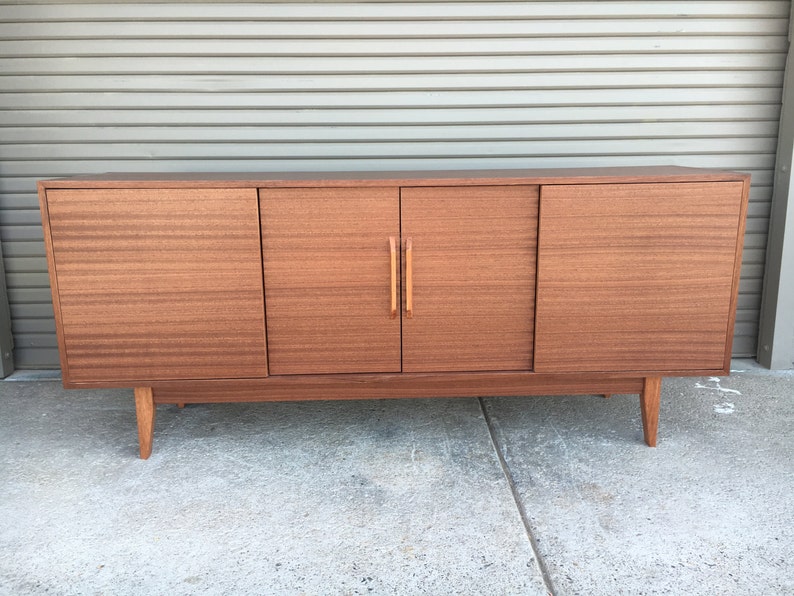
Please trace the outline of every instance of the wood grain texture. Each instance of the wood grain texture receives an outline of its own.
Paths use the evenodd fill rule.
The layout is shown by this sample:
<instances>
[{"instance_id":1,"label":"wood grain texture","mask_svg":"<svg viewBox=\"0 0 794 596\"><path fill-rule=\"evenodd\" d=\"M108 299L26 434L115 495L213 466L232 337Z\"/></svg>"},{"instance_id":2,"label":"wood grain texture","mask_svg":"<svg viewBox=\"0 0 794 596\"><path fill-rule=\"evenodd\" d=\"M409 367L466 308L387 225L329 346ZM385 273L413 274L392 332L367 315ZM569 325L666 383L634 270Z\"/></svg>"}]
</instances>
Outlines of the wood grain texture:
<instances>
[{"instance_id":1,"label":"wood grain texture","mask_svg":"<svg viewBox=\"0 0 794 596\"><path fill-rule=\"evenodd\" d=\"M640 395L641 414L644 437L646 444L651 447L656 447L659 415L661 384L661 377L649 377L644 379L643 389Z\"/></svg>"},{"instance_id":2,"label":"wood grain texture","mask_svg":"<svg viewBox=\"0 0 794 596\"><path fill-rule=\"evenodd\" d=\"M723 369L728 329L732 316L732 294L743 191L743 182L600 185L563 185L543 187L541 195L538 260L538 295L535 357L536 372L589 371L644 371L649 373L693 369Z\"/></svg>"},{"instance_id":3,"label":"wood grain texture","mask_svg":"<svg viewBox=\"0 0 794 596\"><path fill-rule=\"evenodd\" d=\"M398 372L400 368L400 318L390 318L390 237L399 235L399 190L395 187L358 189L264 189L260 192L262 236L270 374L348 373L353 372Z\"/></svg>"},{"instance_id":4,"label":"wood grain texture","mask_svg":"<svg viewBox=\"0 0 794 596\"><path fill-rule=\"evenodd\" d=\"M475 397L489 395L511 396L628 393L639 394L643 388L643 378L600 374L540 374L525 372L492 372L452 373L300 375L271 376L265 379L228 381L160 382L154 388L155 403L208 403L213 402L326 400L452 397Z\"/></svg>"},{"instance_id":5,"label":"wood grain texture","mask_svg":"<svg viewBox=\"0 0 794 596\"><path fill-rule=\"evenodd\" d=\"M66 348L63 330L63 317L60 306L58 283L58 277L56 273L55 261L53 252L52 237L47 196L47 191L43 183L39 182L37 186L41 216L48 271L56 331L56 336L58 347L58 355L64 387L68 387L70 383L69 364L66 354Z\"/></svg>"},{"instance_id":6,"label":"wood grain texture","mask_svg":"<svg viewBox=\"0 0 794 596\"><path fill-rule=\"evenodd\" d=\"M413 246L413 317L403 319L403 372L531 370L532 362L538 191L537 186L482 186L464 187L405 188L401 190L403 238L411 238Z\"/></svg>"},{"instance_id":7,"label":"wood grain texture","mask_svg":"<svg viewBox=\"0 0 794 596\"><path fill-rule=\"evenodd\" d=\"M38 183L43 188L83 188L87 187L126 188L187 188L210 187L221 188L244 187L310 187L414 186L479 185L523 185L658 182L686 182L696 178L702 181L736 181L750 179L748 174L712 169L667 166L646 166L578 168L498 169L405 171L275 172L144 172L114 173L43 180Z\"/></svg>"},{"instance_id":8,"label":"wood grain texture","mask_svg":"<svg viewBox=\"0 0 794 596\"><path fill-rule=\"evenodd\" d=\"M747 221L750 187L750 178L748 177L743 182L739 222L736 237L736 245L731 296L731 300L729 309L730 317L727 331L722 372L727 375L731 373L730 372L737 307L739 296L739 286L743 257L742 257Z\"/></svg>"},{"instance_id":9,"label":"wood grain texture","mask_svg":"<svg viewBox=\"0 0 794 596\"><path fill-rule=\"evenodd\" d=\"M156 409L153 397L153 391L151 387L135 387L134 392L139 442L140 459L148 459L151 455L153 443L153 435L156 413Z\"/></svg>"},{"instance_id":10,"label":"wood grain texture","mask_svg":"<svg viewBox=\"0 0 794 596\"><path fill-rule=\"evenodd\" d=\"M62 320L63 349L69 366L64 370L64 383L125 381L137 386L153 379L180 379L258 377L266 375L263 299L256 190L84 190L49 190L46 195L53 269L57 278L57 310Z\"/></svg>"}]
</instances>

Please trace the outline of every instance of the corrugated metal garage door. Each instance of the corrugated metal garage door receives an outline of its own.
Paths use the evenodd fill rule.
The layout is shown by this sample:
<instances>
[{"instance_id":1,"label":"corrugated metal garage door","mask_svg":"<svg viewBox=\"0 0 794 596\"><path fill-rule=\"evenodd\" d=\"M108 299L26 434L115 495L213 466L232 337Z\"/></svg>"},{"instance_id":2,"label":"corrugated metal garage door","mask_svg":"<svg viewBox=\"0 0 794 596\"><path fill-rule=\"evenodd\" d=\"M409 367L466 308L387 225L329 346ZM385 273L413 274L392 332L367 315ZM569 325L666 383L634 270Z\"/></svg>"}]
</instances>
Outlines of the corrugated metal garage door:
<instances>
[{"instance_id":1,"label":"corrugated metal garage door","mask_svg":"<svg viewBox=\"0 0 794 596\"><path fill-rule=\"evenodd\" d=\"M789 1L705 1L477 2L257 4L25 4L0 6L0 221L18 368L56 367L58 360L35 187L37 178L107 171L366 169L403 169L674 164L750 171L754 175L734 354L754 356L788 26Z\"/></svg>"}]
</instances>

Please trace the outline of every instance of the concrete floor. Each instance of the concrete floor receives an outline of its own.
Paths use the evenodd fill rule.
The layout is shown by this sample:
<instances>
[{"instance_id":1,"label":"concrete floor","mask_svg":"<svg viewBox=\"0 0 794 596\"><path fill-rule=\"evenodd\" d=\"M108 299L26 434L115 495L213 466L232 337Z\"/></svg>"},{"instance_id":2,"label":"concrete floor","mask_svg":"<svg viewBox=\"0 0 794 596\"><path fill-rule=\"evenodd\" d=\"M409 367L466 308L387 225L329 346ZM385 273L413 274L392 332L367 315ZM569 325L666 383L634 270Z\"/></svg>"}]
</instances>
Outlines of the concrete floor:
<instances>
[{"instance_id":1,"label":"concrete floor","mask_svg":"<svg viewBox=\"0 0 794 596\"><path fill-rule=\"evenodd\" d=\"M0 382L0 594L611 594L794 594L794 373L768 373L741 361L731 378L664 379L658 448L645 447L642 440L637 396L595 396L206 405L158 407L153 456L139 461L131 390L66 391L55 381Z\"/></svg>"}]
</instances>

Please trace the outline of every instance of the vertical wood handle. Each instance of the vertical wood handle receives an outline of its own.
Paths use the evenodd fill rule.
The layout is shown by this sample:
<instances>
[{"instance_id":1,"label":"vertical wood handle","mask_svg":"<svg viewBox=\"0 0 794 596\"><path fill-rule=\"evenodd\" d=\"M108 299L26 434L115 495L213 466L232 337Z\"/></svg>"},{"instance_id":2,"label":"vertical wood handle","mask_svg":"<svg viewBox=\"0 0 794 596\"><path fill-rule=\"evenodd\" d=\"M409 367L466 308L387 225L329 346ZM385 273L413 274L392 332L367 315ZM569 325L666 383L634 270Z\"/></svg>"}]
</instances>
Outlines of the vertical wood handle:
<instances>
[{"instance_id":1,"label":"vertical wood handle","mask_svg":"<svg viewBox=\"0 0 794 596\"><path fill-rule=\"evenodd\" d=\"M406 248L405 252L406 260L406 318L413 318L413 286L412 263L412 239L408 238L406 241Z\"/></svg>"},{"instance_id":2,"label":"vertical wood handle","mask_svg":"<svg viewBox=\"0 0 794 596\"><path fill-rule=\"evenodd\" d=\"M389 238L390 246L390 278L391 300L390 318L395 319L397 316L397 246L396 238L393 236Z\"/></svg>"}]
</instances>

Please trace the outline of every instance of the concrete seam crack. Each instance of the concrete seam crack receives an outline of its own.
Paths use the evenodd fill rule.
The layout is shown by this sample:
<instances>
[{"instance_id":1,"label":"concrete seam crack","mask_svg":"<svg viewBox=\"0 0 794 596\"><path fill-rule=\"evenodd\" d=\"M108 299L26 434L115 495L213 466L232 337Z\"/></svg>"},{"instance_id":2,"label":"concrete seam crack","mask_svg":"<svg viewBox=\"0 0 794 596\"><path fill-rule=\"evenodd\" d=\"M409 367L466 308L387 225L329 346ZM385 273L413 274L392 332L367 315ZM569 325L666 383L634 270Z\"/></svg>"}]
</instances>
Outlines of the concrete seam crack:
<instances>
[{"instance_id":1,"label":"concrete seam crack","mask_svg":"<svg viewBox=\"0 0 794 596\"><path fill-rule=\"evenodd\" d=\"M546 563L540 552L538 544L533 532L525 509L520 497L511 471L505 459L500 445L497 439L496 434L492 420L485 406L484 398L477 398L486 423L493 447L498 459L504 475L507 481L517 509L524 526L526 534L530 543L538 570L539 570L547 590L550 596L554 596L556 592Z\"/></svg>"}]
</instances>

